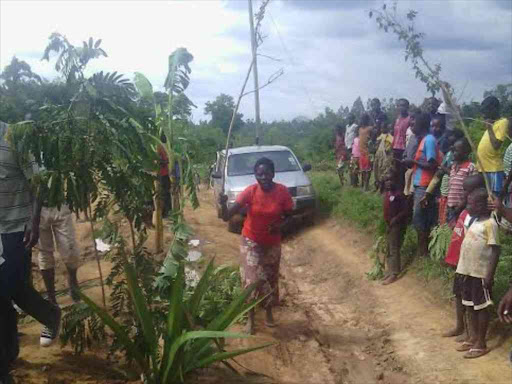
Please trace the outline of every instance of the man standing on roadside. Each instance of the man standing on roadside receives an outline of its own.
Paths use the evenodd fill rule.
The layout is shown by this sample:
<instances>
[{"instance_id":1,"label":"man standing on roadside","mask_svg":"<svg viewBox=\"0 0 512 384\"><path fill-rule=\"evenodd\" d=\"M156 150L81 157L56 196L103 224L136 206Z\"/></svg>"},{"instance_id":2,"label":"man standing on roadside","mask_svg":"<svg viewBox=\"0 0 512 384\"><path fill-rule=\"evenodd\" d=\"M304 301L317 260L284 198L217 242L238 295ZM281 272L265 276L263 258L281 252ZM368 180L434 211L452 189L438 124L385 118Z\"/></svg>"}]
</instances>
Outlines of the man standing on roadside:
<instances>
[{"instance_id":1,"label":"man standing on roadside","mask_svg":"<svg viewBox=\"0 0 512 384\"><path fill-rule=\"evenodd\" d=\"M40 340L43 347L50 346L59 334L61 313L59 308L45 300L33 287L30 282L31 252L32 247L38 243L41 205L38 199L34 196L30 182L36 170L36 164L23 156L13 148L12 143L8 143L8 125L0 121L0 277L0 384L12 383L9 371L19 352L17 333L17 321L16 312L12 305L12 301L28 314L45 326Z\"/></svg>"}]
</instances>

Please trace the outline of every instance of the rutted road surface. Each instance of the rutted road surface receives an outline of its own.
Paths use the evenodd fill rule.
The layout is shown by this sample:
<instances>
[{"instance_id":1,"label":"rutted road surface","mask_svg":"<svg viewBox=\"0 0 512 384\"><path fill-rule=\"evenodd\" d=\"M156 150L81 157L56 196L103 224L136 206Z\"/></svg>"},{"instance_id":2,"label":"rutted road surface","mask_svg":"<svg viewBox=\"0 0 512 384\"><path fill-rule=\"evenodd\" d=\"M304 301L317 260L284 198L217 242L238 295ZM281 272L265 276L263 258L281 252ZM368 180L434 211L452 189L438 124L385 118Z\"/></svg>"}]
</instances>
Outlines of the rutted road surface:
<instances>
[{"instance_id":1,"label":"rutted road surface","mask_svg":"<svg viewBox=\"0 0 512 384\"><path fill-rule=\"evenodd\" d=\"M507 359L510 342L504 344L498 336L491 336L489 344L494 350L486 356L475 360L466 360L454 349L457 345L453 339L442 338L440 334L453 323L452 309L433 294L411 272L391 286L384 287L376 282L367 281L365 273L372 268L368 255L372 240L346 225L340 226L329 220L310 228L302 230L284 242L281 269L281 305L276 312L277 327L272 329L264 328L262 316L257 318L257 340L236 343L245 346L253 345L270 339L276 341L276 346L238 359L241 364L253 371L267 375L272 383L307 384L352 384L388 383L463 384L512 384L512 370ZM202 194L202 208L191 215L190 219L199 237L210 242L207 248L216 249L217 261L237 263L239 236L228 233L216 217L210 194Z\"/></svg>"}]
</instances>

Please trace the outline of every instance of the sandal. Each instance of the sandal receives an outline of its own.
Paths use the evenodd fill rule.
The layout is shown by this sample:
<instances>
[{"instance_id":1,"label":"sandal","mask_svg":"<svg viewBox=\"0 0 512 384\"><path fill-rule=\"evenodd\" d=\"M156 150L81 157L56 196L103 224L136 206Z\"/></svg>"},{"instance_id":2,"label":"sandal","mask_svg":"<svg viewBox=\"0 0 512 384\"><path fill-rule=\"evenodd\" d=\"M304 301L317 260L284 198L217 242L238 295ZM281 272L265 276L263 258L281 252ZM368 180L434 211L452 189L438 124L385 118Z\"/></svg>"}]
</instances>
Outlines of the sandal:
<instances>
[{"instance_id":1,"label":"sandal","mask_svg":"<svg viewBox=\"0 0 512 384\"><path fill-rule=\"evenodd\" d=\"M480 357L486 355L491 350L488 348L482 348L484 349L476 348L471 348L463 357L467 359L472 359Z\"/></svg>"},{"instance_id":2,"label":"sandal","mask_svg":"<svg viewBox=\"0 0 512 384\"><path fill-rule=\"evenodd\" d=\"M463 352L470 351L472 349L473 343L466 341L464 341L460 346L456 348L456 351Z\"/></svg>"}]
</instances>

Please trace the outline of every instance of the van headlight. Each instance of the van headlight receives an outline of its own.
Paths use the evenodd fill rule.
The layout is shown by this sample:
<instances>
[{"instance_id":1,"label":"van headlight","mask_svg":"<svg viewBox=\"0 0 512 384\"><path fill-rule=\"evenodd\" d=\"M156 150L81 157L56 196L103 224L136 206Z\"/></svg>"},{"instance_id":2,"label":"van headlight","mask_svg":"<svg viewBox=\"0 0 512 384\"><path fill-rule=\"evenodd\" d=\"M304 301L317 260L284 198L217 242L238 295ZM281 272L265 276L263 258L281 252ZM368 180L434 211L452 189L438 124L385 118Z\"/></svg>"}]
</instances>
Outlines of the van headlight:
<instances>
[{"instance_id":1,"label":"van headlight","mask_svg":"<svg viewBox=\"0 0 512 384\"><path fill-rule=\"evenodd\" d=\"M297 187L297 197L304 196L310 196L314 194L313 186L311 185L307 185L309 186L301 186Z\"/></svg>"},{"instance_id":2,"label":"van headlight","mask_svg":"<svg viewBox=\"0 0 512 384\"><path fill-rule=\"evenodd\" d=\"M229 191L227 194L228 198L228 202L232 203L236 201L236 199L241 192L242 191Z\"/></svg>"}]
</instances>

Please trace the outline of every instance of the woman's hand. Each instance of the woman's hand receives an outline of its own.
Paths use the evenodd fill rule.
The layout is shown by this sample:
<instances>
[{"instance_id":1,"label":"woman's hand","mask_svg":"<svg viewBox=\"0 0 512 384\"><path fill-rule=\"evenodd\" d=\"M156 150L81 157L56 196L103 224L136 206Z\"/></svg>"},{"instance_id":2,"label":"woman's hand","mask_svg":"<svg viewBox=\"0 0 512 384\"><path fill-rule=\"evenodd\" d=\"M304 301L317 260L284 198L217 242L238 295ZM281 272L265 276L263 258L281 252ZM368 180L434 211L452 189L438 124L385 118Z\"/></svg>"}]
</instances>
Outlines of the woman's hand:
<instances>
[{"instance_id":1,"label":"woman's hand","mask_svg":"<svg viewBox=\"0 0 512 384\"><path fill-rule=\"evenodd\" d=\"M219 204L222 205L226 205L228 200L228 196L226 194L222 193L220 193L218 199Z\"/></svg>"}]
</instances>

